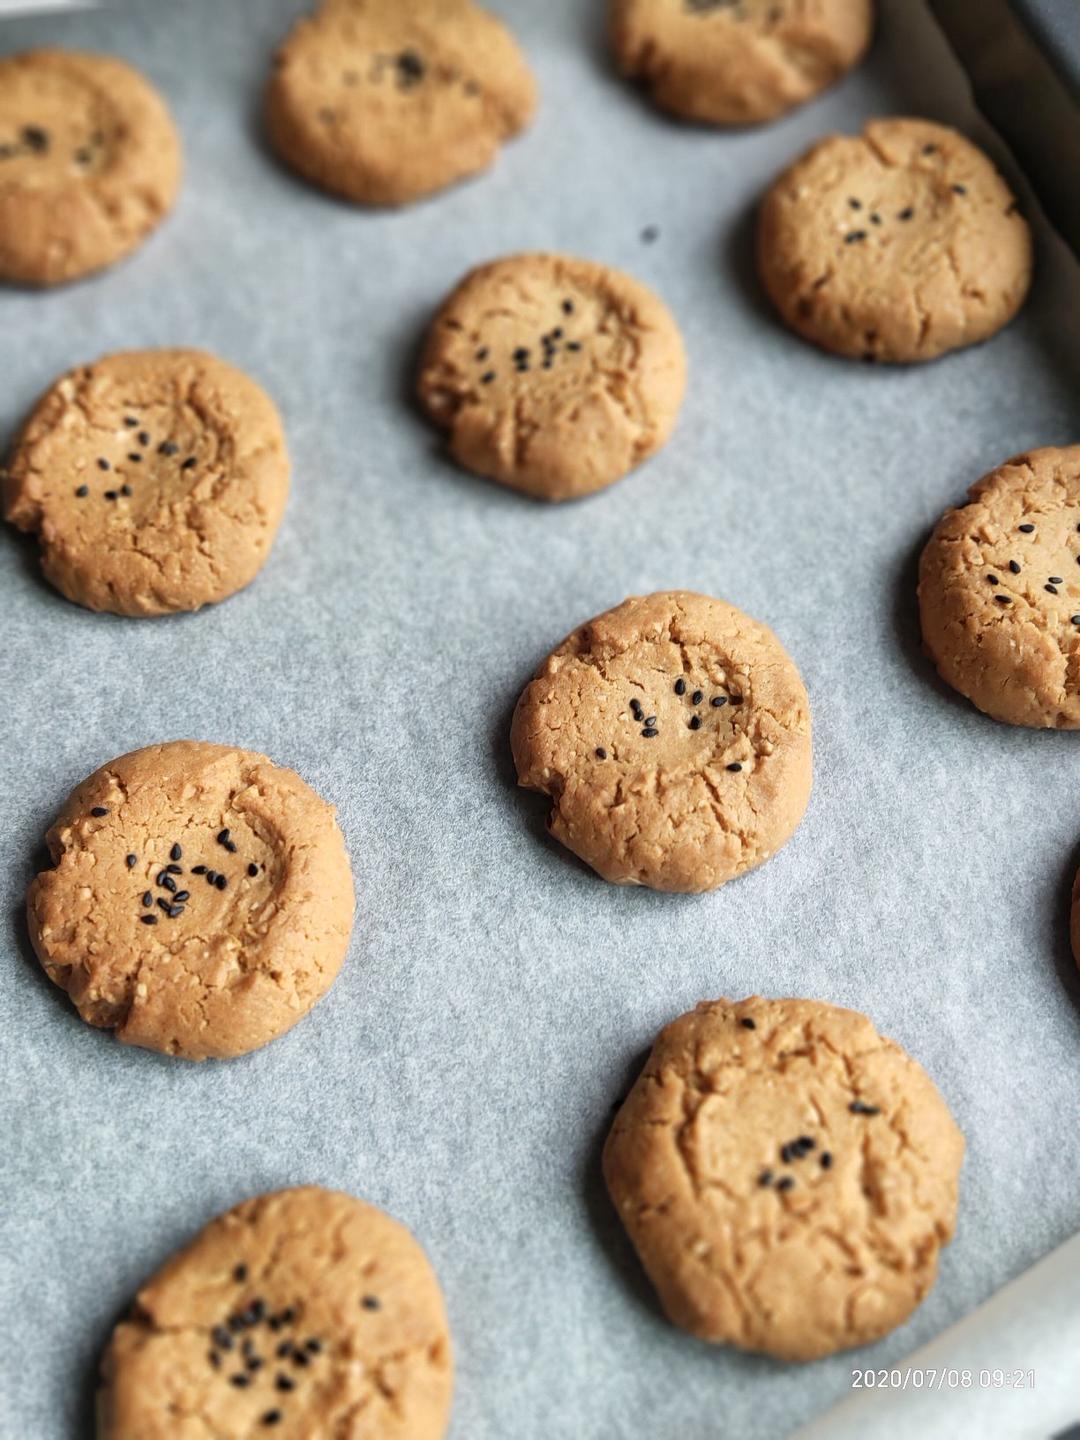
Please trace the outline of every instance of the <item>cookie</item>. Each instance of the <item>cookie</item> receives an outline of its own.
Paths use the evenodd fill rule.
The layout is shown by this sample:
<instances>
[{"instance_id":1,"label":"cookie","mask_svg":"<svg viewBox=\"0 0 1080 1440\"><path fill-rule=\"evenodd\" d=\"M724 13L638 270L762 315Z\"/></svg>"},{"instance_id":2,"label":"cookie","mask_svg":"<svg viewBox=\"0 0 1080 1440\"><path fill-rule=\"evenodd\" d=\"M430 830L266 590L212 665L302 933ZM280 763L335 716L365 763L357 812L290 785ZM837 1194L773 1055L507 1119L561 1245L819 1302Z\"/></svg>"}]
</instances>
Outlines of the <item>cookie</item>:
<instances>
[{"instance_id":1,"label":"cookie","mask_svg":"<svg viewBox=\"0 0 1080 1440\"><path fill-rule=\"evenodd\" d=\"M608 0L609 34L617 64L625 75L642 83L661 107L690 120L720 125L743 125L770 121L816 96L861 60L872 38L874 16L873 0L740 0Z\"/></svg>"},{"instance_id":2,"label":"cookie","mask_svg":"<svg viewBox=\"0 0 1080 1440\"><path fill-rule=\"evenodd\" d=\"M1070 730L1080 726L1080 444L1069 447L1037 449L1012 459L970 487L968 504L946 512L921 555L918 592L923 638L942 678L992 718L1011 724Z\"/></svg>"},{"instance_id":3,"label":"cookie","mask_svg":"<svg viewBox=\"0 0 1080 1440\"><path fill-rule=\"evenodd\" d=\"M466 468L539 499L566 500L590 494L616 481L665 445L675 425L686 385L686 359L680 332L669 311L651 291L627 275L604 266L560 255L524 253L473 269L455 289L434 320L423 355L418 386L421 403L433 421L448 433L451 453Z\"/></svg>"},{"instance_id":4,"label":"cookie","mask_svg":"<svg viewBox=\"0 0 1080 1440\"><path fill-rule=\"evenodd\" d=\"M0 280L39 287L70 281L110 265L138 247L172 209L180 183L182 147L164 101L139 73L114 57L43 49L0 58Z\"/></svg>"},{"instance_id":5,"label":"cookie","mask_svg":"<svg viewBox=\"0 0 1080 1440\"><path fill-rule=\"evenodd\" d=\"M34 949L49 978L67 992L85 1022L114 1031L120 1041L192 1060L244 1055L291 1029L329 989L344 959L352 926L354 895L349 862L333 810L299 776L258 754L209 743L179 741L138 750L103 766L75 789L46 837L53 866L34 879L28 895L28 922Z\"/></svg>"},{"instance_id":6,"label":"cookie","mask_svg":"<svg viewBox=\"0 0 1080 1440\"><path fill-rule=\"evenodd\" d=\"M1014 317L1029 291L1032 271L1032 236L1013 195L988 158L957 131L920 119L884 119L870 122L860 136L831 136L817 144L778 178L764 201L759 228L759 266L764 286L787 326L806 339L842 356L897 363L924 361L991 337Z\"/></svg>"},{"instance_id":7,"label":"cookie","mask_svg":"<svg viewBox=\"0 0 1080 1440\"><path fill-rule=\"evenodd\" d=\"M115 1328L103 1360L98 1405L98 1440L243 1440L265 1434L304 1440L435 1440L446 1434L452 1389L452 1355L444 1303L437 1279L419 1243L389 1215L346 1194L309 1186L259 1196L219 1216L141 1288L131 1314Z\"/></svg>"},{"instance_id":8,"label":"cookie","mask_svg":"<svg viewBox=\"0 0 1080 1440\"><path fill-rule=\"evenodd\" d=\"M289 463L280 418L266 394L247 376L209 354L183 350L154 350L113 355L69 373L56 382L34 409L15 445L0 484L5 518L22 530L39 536L43 573L69 600L94 610L134 617L193 610L224 599L250 583L265 562L284 510L289 486Z\"/></svg>"},{"instance_id":9,"label":"cookie","mask_svg":"<svg viewBox=\"0 0 1080 1440\"><path fill-rule=\"evenodd\" d=\"M670 1320L703 1340L763 1352L784 1360L809 1360L878 1339L905 1321L935 1282L940 1248L954 1235L964 1140L939 1092L919 1065L861 1014L809 999L704 1002L660 1032L645 1069L618 1112L604 1149L603 1168L610 1195Z\"/></svg>"},{"instance_id":10,"label":"cookie","mask_svg":"<svg viewBox=\"0 0 1080 1440\"><path fill-rule=\"evenodd\" d=\"M557 839L609 881L677 892L705 892L764 862L789 839L804 814L811 788L811 728L807 695L796 667L769 628L719 599L682 591L632 598L574 631L544 662L517 702L510 739L520 785L552 797L548 828Z\"/></svg>"},{"instance_id":11,"label":"cookie","mask_svg":"<svg viewBox=\"0 0 1080 1440\"><path fill-rule=\"evenodd\" d=\"M506 26L471 0L328 0L310 17L299 20L278 51L266 98L266 121L270 140L279 157L303 178L332 193L363 205L402 206L489 168L503 143L526 127L536 108L536 86L527 64Z\"/></svg>"}]
</instances>

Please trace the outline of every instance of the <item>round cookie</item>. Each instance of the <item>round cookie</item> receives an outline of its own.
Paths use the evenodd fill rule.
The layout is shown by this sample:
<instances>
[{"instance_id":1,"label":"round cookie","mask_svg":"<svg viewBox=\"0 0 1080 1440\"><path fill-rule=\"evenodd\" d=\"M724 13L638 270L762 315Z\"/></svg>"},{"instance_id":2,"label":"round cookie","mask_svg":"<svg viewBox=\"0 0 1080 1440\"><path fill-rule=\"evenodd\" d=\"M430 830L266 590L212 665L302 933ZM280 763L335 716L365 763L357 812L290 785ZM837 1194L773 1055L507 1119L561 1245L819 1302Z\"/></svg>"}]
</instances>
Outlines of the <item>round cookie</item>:
<instances>
[{"instance_id":1,"label":"round cookie","mask_svg":"<svg viewBox=\"0 0 1080 1440\"><path fill-rule=\"evenodd\" d=\"M686 359L680 332L669 311L650 290L625 274L591 262L553 254L522 254L473 269L455 289L434 320L422 360L418 386L421 403L434 422L448 432L451 452L463 467L539 499L566 500L592 493L619 479L666 444L675 424L686 386Z\"/></svg>"},{"instance_id":2,"label":"round cookie","mask_svg":"<svg viewBox=\"0 0 1080 1440\"><path fill-rule=\"evenodd\" d=\"M281 159L304 178L330 192L364 205L404 205L490 167L503 143L527 126L536 108L536 86L527 64L506 26L471 0L328 0L310 17L299 20L277 53L267 93L266 114L270 141Z\"/></svg>"},{"instance_id":3,"label":"round cookie","mask_svg":"<svg viewBox=\"0 0 1080 1440\"><path fill-rule=\"evenodd\" d=\"M70 281L110 265L139 246L172 208L180 184L181 152L177 131L161 98L138 72L115 58L60 50L43 49L0 58L0 280L42 287Z\"/></svg>"},{"instance_id":4,"label":"round cookie","mask_svg":"<svg viewBox=\"0 0 1080 1440\"><path fill-rule=\"evenodd\" d=\"M764 286L788 327L813 343L843 356L897 363L924 361L991 337L1014 317L1028 293L1032 270L1032 235L1007 185L986 156L957 131L922 119L873 120L859 136L831 136L815 145L775 181L764 202L759 227L759 266Z\"/></svg>"},{"instance_id":5,"label":"round cookie","mask_svg":"<svg viewBox=\"0 0 1080 1440\"><path fill-rule=\"evenodd\" d=\"M667 1315L675 1324L704 1340L764 1352L784 1360L809 1360L878 1339L906 1320L935 1282L939 1250L954 1233L964 1141L941 1096L923 1069L896 1044L880 1036L865 1015L812 1000L752 998L736 1003L724 999L702 1004L662 1030L640 1078L619 1110L604 1149L603 1168L609 1192Z\"/></svg>"},{"instance_id":6,"label":"round cookie","mask_svg":"<svg viewBox=\"0 0 1080 1440\"><path fill-rule=\"evenodd\" d=\"M451 1345L441 1288L422 1248L405 1228L385 1213L346 1194L310 1186L263 1195L219 1216L141 1288L130 1316L116 1327L103 1359L98 1404L98 1440L234 1440L265 1434L295 1440L439 1440L446 1434L453 1382Z\"/></svg>"},{"instance_id":7,"label":"round cookie","mask_svg":"<svg viewBox=\"0 0 1080 1440\"><path fill-rule=\"evenodd\" d=\"M138 617L193 610L224 599L250 583L265 562L284 510L289 486L289 462L280 419L270 399L249 377L211 355L186 349L119 353L68 373L54 384L30 415L1 477L4 518L40 539L43 573L68 599L91 609Z\"/></svg>"},{"instance_id":8,"label":"round cookie","mask_svg":"<svg viewBox=\"0 0 1080 1440\"><path fill-rule=\"evenodd\" d=\"M720 600L683 591L631 598L576 630L547 658L521 696L513 718L511 740L519 784L551 796L550 832L608 881L694 894L710 890L765 861L791 837L808 805L812 772L811 727L807 695L796 667L769 628Z\"/></svg>"},{"instance_id":9,"label":"round cookie","mask_svg":"<svg viewBox=\"0 0 1080 1440\"><path fill-rule=\"evenodd\" d=\"M744 125L772 120L817 95L859 62L869 46L874 26L874 0L748 0L608 0L609 34L618 66L625 75L643 83L660 106L686 119L720 125Z\"/></svg>"},{"instance_id":10,"label":"round cookie","mask_svg":"<svg viewBox=\"0 0 1080 1440\"><path fill-rule=\"evenodd\" d=\"M349 862L333 810L292 771L275 765L262 755L207 743L179 741L138 750L103 766L75 789L46 837L53 868L36 875L28 894L28 924L36 954L50 979L67 992L85 1022L113 1030L120 1041L192 1060L233 1057L255 1050L293 1027L329 989L344 959L352 926L354 894Z\"/></svg>"},{"instance_id":11,"label":"round cookie","mask_svg":"<svg viewBox=\"0 0 1080 1440\"><path fill-rule=\"evenodd\" d=\"M945 514L922 553L918 591L923 637L943 679L994 719L1017 725L1070 730L1080 727L1080 447L1038 449L1016 457L971 486L968 503Z\"/></svg>"}]
</instances>

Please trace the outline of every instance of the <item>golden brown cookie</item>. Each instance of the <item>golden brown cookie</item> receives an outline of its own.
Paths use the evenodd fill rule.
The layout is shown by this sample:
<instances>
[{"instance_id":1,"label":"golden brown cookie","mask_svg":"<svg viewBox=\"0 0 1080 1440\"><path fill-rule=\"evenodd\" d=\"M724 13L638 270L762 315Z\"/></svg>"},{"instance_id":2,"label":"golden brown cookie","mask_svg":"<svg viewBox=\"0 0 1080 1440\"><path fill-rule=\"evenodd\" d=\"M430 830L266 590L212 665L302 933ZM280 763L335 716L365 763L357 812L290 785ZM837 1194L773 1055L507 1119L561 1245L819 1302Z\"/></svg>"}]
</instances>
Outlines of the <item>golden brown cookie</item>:
<instances>
[{"instance_id":1,"label":"golden brown cookie","mask_svg":"<svg viewBox=\"0 0 1080 1440\"><path fill-rule=\"evenodd\" d=\"M581 497L612 484L663 446L674 428L686 385L686 359L680 332L669 311L651 291L627 275L604 266L560 255L520 254L482 266L468 274L449 297L433 322L420 368L419 396L432 421L448 432L450 449L462 466L540 499L561 500Z\"/></svg>"},{"instance_id":2,"label":"golden brown cookie","mask_svg":"<svg viewBox=\"0 0 1080 1440\"><path fill-rule=\"evenodd\" d=\"M286 1440L441 1440L447 1428L452 1388L452 1355L446 1314L439 1283L421 1247L403 1226L378 1209L342 1193L308 1187L262 1195L219 1216L142 1287L130 1316L116 1327L103 1360L98 1407L98 1440L251 1440L264 1434Z\"/></svg>"},{"instance_id":3,"label":"golden brown cookie","mask_svg":"<svg viewBox=\"0 0 1080 1440\"><path fill-rule=\"evenodd\" d=\"M719 599L682 591L632 598L577 629L548 657L518 701L510 737L520 785L551 796L550 832L609 881L680 892L708 891L765 861L790 838L805 811L812 784L811 728L807 695L795 665L767 627Z\"/></svg>"},{"instance_id":4,"label":"golden brown cookie","mask_svg":"<svg viewBox=\"0 0 1080 1440\"><path fill-rule=\"evenodd\" d=\"M660 106L687 119L721 125L753 124L774 119L818 94L861 60L871 42L874 20L873 0L608 0L609 33L616 60L623 73L643 83Z\"/></svg>"},{"instance_id":5,"label":"golden brown cookie","mask_svg":"<svg viewBox=\"0 0 1080 1440\"><path fill-rule=\"evenodd\" d=\"M91 609L138 617L193 610L225 598L250 583L265 562L284 510L289 486L289 462L280 419L270 399L248 376L210 355L187 350L153 350L113 355L62 376L38 403L15 444L2 484L5 519L39 538L45 577L70 600Z\"/></svg>"},{"instance_id":6,"label":"golden brown cookie","mask_svg":"<svg viewBox=\"0 0 1080 1440\"><path fill-rule=\"evenodd\" d=\"M299 20L278 51L267 94L266 113L270 141L283 161L312 183L352 201L372 205L403 205L490 167L503 143L528 125L536 106L536 87L528 66L506 26L471 0L327 0L311 17Z\"/></svg>"},{"instance_id":7,"label":"golden brown cookie","mask_svg":"<svg viewBox=\"0 0 1080 1440\"><path fill-rule=\"evenodd\" d=\"M617 1115L604 1150L603 1169L611 1197L670 1320L703 1340L767 1353L784 1360L808 1360L878 1339L906 1320L935 1283L939 1250L954 1234L964 1140L927 1073L896 1044L880 1036L866 1016L817 1001L752 999L703 1003L662 1030L644 1070Z\"/></svg>"},{"instance_id":8,"label":"golden brown cookie","mask_svg":"<svg viewBox=\"0 0 1080 1440\"><path fill-rule=\"evenodd\" d=\"M244 1055L291 1029L329 989L344 959L352 926L354 897L350 866L333 810L293 772L258 754L191 740L139 749L102 767L76 788L46 837L53 867L37 875L28 892L28 923L35 950L49 978L68 993L85 1022L114 1031L122 1042L193 1060Z\"/></svg>"},{"instance_id":9,"label":"golden brown cookie","mask_svg":"<svg viewBox=\"0 0 1080 1440\"><path fill-rule=\"evenodd\" d=\"M139 73L113 57L44 49L0 58L0 279L39 287L72 280L109 265L138 247L172 208L180 184L181 156L179 137L162 99Z\"/></svg>"},{"instance_id":10,"label":"golden brown cookie","mask_svg":"<svg viewBox=\"0 0 1080 1440\"><path fill-rule=\"evenodd\" d=\"M923 551L918 592L924 641L943 678L992 718L1012 724L1071 730L1080 726L1080 447L1042 448L1015 457L970 487L968 504L946 512Z\"/></svg>"},{"instance_id":11,"label":"golden brown cookie","mask_svg":"<svg viewBox=\"0 0 1080 1440\"><path fill-rule=\"evenodd\" d=\"M957 131L921 119L873 120L858 137L833 135L817 144L777 179L764 201L759 228L759 265L764 285L787 325L806 339L843 356L898 363L920 362L989 338L1011 320L1027 296L1032 274L1032 236L1011 192L988 158Z\"/></svg>"}]
</instances>

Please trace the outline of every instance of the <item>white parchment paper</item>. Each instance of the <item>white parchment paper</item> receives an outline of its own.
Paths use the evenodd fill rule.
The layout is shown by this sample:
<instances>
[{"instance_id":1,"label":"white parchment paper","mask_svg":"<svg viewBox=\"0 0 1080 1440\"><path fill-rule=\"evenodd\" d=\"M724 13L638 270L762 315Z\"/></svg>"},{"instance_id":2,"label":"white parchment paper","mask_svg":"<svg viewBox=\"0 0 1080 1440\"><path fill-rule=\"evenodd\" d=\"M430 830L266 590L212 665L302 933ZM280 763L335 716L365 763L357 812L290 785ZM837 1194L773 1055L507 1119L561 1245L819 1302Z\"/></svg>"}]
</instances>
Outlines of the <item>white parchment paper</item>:
<instances>
[{"instance_id":1,"label":"white parchment paper","mask_svg":"<svg viewBox=\"0 0 1080 1440\"><path fill-rule=\"evenodd\" d=\"M752 207L773 173L820 134L882 112L922 112L979 131L960 75L920 3L887 0L872 60L833 93L774 127L728 136L666 122L609 72L594 0L500 0L534 63L544 95L539 120L487 178L403 213L365 214L308 190L278 169L259 142L256 104L272 47L299 8L297 0L135 2L90 13L0 22L0 50L52 42L114 50L144 68L167 94L184 132L188 175L178 213L141 254L102 278L50 294L0 292L0 427L7 434L56 373L114 348L202 344L254 373L281 404L295 463L294 497L268 567L250 591L203 615L140 623L82 613L41 584L31 543L0 535L0 694L3 698L0 996L0 1437L31 1440L86 1438L95 1358L142 1279L213 1214L260 1190L303 1181L341 1187L388 1208L422 1237L446 1288L459 1362L454 1440L781 1437L847 1394L853 1365L890 1364L946 1328L1080 1227L1080 988L1067 943L1068 886L1079 859L1078 737L995 726L939 685L919 652L914 563L930 525L983 471L1024 447L1079 438L1080 286L1074 261L1043 231L1035 295L1020 321L990 345L925 368L893 372L832 360L783 333L752 278ZM602 1190L597 1154L612 1111L658 1027L702 997L809 995L865 1009L934 1075L969 1138L959 1232L935 1290L908 1326L870 1352L793 1368L698 1345L663 1322ZM21 910L44 830L73 783L118 752L177 735L238 743L294 766L340 808L361 903L350 959L331 996L288 1037L244 1061L193 1067L124 1048L82 1024L32 960ZM535 664L572 626L632 593L679 585L722 595L772 625L803 669L816 721L816 789L804 826L776 859L713 897L686 899L609 888L544 838L542 802L516 791L506 745L510 708ZM431 308L471 263L521 248L562 248L630 269L666 297L686 333L693 379L676 439L650 466L605 494L575 507L543 508L452 469L409 401L410 367Z\"/></svg>"}]
</instances>

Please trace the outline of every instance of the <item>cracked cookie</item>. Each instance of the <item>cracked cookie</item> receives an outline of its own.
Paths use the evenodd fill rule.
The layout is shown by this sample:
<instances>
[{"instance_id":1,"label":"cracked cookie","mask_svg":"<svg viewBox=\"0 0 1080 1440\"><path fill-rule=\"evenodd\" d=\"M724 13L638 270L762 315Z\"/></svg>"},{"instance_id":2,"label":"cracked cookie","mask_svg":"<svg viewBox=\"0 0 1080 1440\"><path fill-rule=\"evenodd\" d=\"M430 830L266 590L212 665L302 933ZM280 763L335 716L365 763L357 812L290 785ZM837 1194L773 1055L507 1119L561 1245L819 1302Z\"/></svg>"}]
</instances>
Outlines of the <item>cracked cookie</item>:
<instances>
[{"instance_id":1,"label":"cracked cookie","mask_svg":"<svg viewBox=\"0 0 1080 1440\"><path fill-rule=\"evenodd\" d=\"M811 725L806 691L795 665L768 628L719 599L681 591L631 598L576 630L547 658L521 696L513 718L511 742L520 785L551 796L549 831L608 881L694 894L712 889L764 862L790 838L804 814L812 784Z\"/></svg>"},{"instance_id":2,"label":"cracked cookie","mask_svg":"<svg viewBox=\"0 0 1080 1440\"><path fill-rule=\"evenodd\" d=\"M349 862L333 810L298 775L254 753L201 742L179 741L134 751L102 767L74 790L46 837L53 866L34 879L28 894L28 924L35 951L50 980L67 992L85 1022L114 1031L120 1041L192 1060L244 1055L291 1029L329 989L344 959L353 921L354 895Z\"/></svg>"},{"instance_id":3,"label":"cracked cookie","mask_svg":"<svg viewBox=\"0 0 1080 1440\"><path fill-rule=\"evenodd\" d=\"M613 483L665 445L674 427L686 386L686 360L681 336L671 313L650 290L625 274L590 262L553 254L520 254L485 265L465 276L433 321L421 365L418 394L429 417L448 434L451 452L465 468L541 500L567 500L587 495Z\"/></svg>"},{"instance_id":4,"label":"cracked cookie","mask_svg":"<svg viewBox=\"0 0 1080 1440\"><path fill-rule=\"evenodd\" d=\"M509 31L498 19L469 0L328 0L310 17L299 20L277 53L267 94L266 113L270 140L281 159L304 178L328 191L364 205L404 205L490 167L501 145L528 125L536 106L536 86L527 64Z\"/></svg>"},{"instance_id":5,"label":"cracked cookie","mask_svg":"<svg viewBox=\"0 0 1080 1440\"><path fill-rule=\"evenodd\" d=\"M447 1429L452 1389L452 1353L442 1292L421 1246L403 1226L382 1211L340 1192L308 1186L259 1196L219 1216L141 1288L130 1316L116 1327L103 1359L98 1404L98 1440L250 1440L263 1435L298 1440L439 1440Z\"/></svg>"},{"instance_id":6,"label":"cracked cookie","mask_svg":"<svg viewBox=\"0 0 1080 1440\"><path fill-rule=\"evenodd\" d=\"M1013 458L970 487L968 503L945 514L922 553L918 591L923 637L943 679L994 719L1016 725L1072 730L1080 725L1080 446L1037 449Z\"/></svg>"},{"instance_id":7,"label":"cracked cookie","mask_svg":"<svg viewBox=\"0 0 1080 1440\"><path fill-rule=\"evenodd\" d=\"M618 66L625 75L644 84L657 104L686 119L720 125L754 124L775 119L826 89L863 58L872 37L874 18L873 0L713 0L608 0L609 35Z\"/></svg>"},{"instance_id":8,"label":"cracked cookie","mask_svg":"<svg viewBox=\"0 0 1080 1440\"><path fill-rule=\"evenodd\" d=\"M34 409L15 445L0 484L5 519L39 538L44 576L70 600L93 610L140 617L194 609L225 599L251 582L266 560L284 510L289 486L289 463L280 418L266 394L246 375L208 354L183 349L120 353L70 372L55 383Z\"/></svg>"},{"instance_id":9,"label":"cracked cookie","mask_svg":"<svg viewBox=\"0 0 1080 1440\"><path fill-rule=\"evenodd\" d=\"M1013 195L989 159L957 131L920 119L891 119L871 121L859 136L833 136L821 141L779 177L764 200L759 227L759 266L764 286L788 327L807 339L836 354L872 361L912 364L988 339L1012 319L1028 294L1032 271L1032 236Z\"/></svg>"},{"instance_id":10,"label":"cracked cookie","mask_svg":"<svg viewBox=\"0 0 1080 1440\"><path fill-rule=\"evenodd\" d=\"M60 50L43 49L0 58L0 280L43 287L73 280L110 265L139 246L171 210L180 184L181 154L179 138L162 99L139 73L115 58Z\"/></svg>"},{"instance_id":11,"label":"cracked cookie","mask_svg":"<svg viewBox=\"0 0 1080 1440\"><path fill-rule=\"evenodd\" d=\"M905 1321L935 1283L939 1250L954 1234L964 1140L938 1090L919 1065L861 1014L813 1000L705 1001L661 1031L644 1070L618 1112L604 1149L603 1170L612 1199L670 1320L703 1340L767 1353L785 1360L808 1360L878 1339Z\"/></svg>"}]
</instances>

